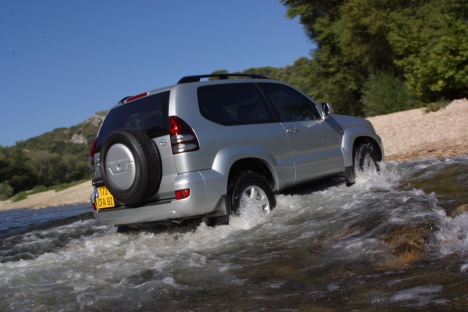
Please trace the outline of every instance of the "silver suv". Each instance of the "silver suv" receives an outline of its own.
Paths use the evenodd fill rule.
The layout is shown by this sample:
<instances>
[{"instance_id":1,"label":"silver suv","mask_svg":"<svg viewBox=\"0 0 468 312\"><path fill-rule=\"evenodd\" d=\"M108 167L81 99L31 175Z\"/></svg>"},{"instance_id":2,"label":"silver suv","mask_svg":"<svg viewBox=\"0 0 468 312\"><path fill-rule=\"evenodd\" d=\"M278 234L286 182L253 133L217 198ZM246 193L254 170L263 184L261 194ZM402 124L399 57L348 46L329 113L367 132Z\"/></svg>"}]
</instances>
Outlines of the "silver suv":
<instances>
[{"instance_id":1,"label":"silver suv","mask_svg":"<svg viewBox=\"0 0 468 312\"><path fill-rule=\"evenodd\" d=\"M378 170L378 164L384 156L381 140L369 122L360 118L332 114L332 106L326 103L319 105L303 93L287 84L255 75L222 74L183 77L176 85L150 91L123 99L109 111L91 147L91 160L94 170L93 185L95 189L91 201L95 217L100 224L119 225L135 225L148 222L169 220L177 223L190 218L205 218L210 225L227 224L230 215L237 214L245 201L253 202L252 207L268 212L277 204L274 194L303 183L335 175L344 175L348 185L354 184L355 171L370 166Z\"/></svg>"}]
</instances>

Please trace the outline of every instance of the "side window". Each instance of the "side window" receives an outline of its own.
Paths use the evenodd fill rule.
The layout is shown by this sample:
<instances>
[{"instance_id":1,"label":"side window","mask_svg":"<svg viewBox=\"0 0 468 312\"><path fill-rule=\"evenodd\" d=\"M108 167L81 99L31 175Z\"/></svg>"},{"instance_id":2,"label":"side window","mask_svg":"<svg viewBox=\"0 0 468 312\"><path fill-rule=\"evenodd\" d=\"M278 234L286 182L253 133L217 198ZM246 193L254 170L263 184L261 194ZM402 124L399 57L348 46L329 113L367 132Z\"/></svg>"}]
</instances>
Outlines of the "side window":
<instances>
[{"instance_id":1,"label":"side window","mask_svg":"<svg viewBox=\"0 0 468 312\"><path fill-rule=\"evenodd\" d=\"M263 83L259 85L279 115L282 121L287 122L305 120L321 119L320 115L314 103L309 99L297 91L285 85L269 83Z\"/></svg>"},{"instance_id":2,"label":"side window","mask_svg":"<svg viewBox=\"0 0 468 312\"><path fill-rule=\"evenodd\" d=\"M274 121L274 116L264 101L256 85L252 83L234 83L230 84L221 84L198 87L198 98L200 113L208 120L224 125L238 125L245 124L266 123Z\"/></svg>"}]
</instances>

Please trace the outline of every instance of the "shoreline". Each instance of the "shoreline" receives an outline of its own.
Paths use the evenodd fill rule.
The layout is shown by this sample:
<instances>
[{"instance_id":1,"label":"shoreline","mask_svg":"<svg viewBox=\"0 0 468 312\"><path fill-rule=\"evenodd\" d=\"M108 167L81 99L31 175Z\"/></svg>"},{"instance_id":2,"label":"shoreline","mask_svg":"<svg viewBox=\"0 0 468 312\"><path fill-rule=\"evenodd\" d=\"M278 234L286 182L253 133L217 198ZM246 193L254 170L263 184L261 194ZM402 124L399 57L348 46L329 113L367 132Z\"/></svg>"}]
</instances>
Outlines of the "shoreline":
<instances>
[{"instance_id":1,"label":"shoreline","mask_svg":"<svg viewBox=\"0 0 468 312\"><path fill-rule=\"evenodd\" d=\"M373 125L377 133L382 139L384 147L386 161L405 161L423 158L449 158L459 155L468 154L468 131L466 127L468 115L468 99L460 99L453 101L446 107L434 112L430 112L426 113L424 108L415 109L367 118Z\"/></svg>"},{"instance_id":2,"label":"shoreline","mask_svg":"<svg viewBox=\"0 0 468 312\"><path fill-rule=\"evenodd\" d=\"M461 155L468 155L468 131L465 126L468 118L468 99L461 99L452 101L447 107L434 112L426 113L423 108L367 118L373 125L378 135L382 138L385 155L385 161L396 161L400 162L425 158L434 158L438 159L455 157ZM91 181L87 181L64 190L57 192L53 190L29 195L26 199L16 202L10 200L0 201L0 211L27 208L35 209L65 205L89 203L89 198L93 191Z\"/></svg>"},{"instance_id":3,"label":"shoreline","mask_svg":"<svg viewBox=\"0 0 468 312\"><path fill-rule=\"evenodd\" d=\"M90 180L60 191L51 190L39 193L28 195L26 199L20 201L14 202L10 200L0 201L0 211L3 211L15 209L23 209L27 208L32 209L36 209L66 205L89 203L89 199L93 191L91 180Z\"/></svg>"}]
</instances>

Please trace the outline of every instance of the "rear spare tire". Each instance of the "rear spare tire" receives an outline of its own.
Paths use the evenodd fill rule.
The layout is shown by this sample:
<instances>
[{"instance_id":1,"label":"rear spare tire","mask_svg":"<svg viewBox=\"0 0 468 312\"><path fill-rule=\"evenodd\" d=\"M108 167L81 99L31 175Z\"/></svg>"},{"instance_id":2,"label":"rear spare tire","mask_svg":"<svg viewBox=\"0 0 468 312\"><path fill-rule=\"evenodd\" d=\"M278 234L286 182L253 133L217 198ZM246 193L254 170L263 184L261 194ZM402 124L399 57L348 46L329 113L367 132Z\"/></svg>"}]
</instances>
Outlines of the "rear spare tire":
<instances>
[{"instance_id":1,"label":"rear spare tire","mask_svg":"<svg viewBox=\"0 0 468 312\"><path fill-rule=\"evenodd\" d=\"M109 134L102 147L100 155L100 163L101 173L105 184L115 198L121 202L127 204L132 204L142 202L146 200L156 193L159 188L161 180L161 159L157 148L152 140L142 130L131 128L125 129L118 129Z\"/></svg>"}]
</instances>

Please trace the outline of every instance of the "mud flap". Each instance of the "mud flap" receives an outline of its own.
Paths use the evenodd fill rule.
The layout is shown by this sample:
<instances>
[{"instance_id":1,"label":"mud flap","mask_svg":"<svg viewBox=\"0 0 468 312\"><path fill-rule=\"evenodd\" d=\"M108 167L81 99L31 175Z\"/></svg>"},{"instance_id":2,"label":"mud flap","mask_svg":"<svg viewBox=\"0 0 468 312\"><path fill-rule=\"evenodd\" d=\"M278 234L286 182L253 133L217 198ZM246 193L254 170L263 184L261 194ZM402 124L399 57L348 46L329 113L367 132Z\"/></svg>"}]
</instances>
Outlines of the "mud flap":
<instances>
[{"instance_id":1,"label":"mud flap","mask_svg":"<svg viewBox=\"0 0 468 312\"><path fill-rule=\"evenodd\" d=\"M210 226L228 225L229 223L229 211L227 207L228 206L227 201L227 197L226 195L222 195L213 213L209 214L207 220L207 224Z\"/></svg>"},{"instance_id":2,"label":"mud flap","mask_svg":"<svg viewBox=\"0 0 468 312\"><path fill-rule=\"evenodd\" d=\"M343 176L345 177L346 181L346 185L349 186L353 185L355 182L354 171L354 167L352 166L346 166L343 172Z\"/></svg>"}]
</instances>

